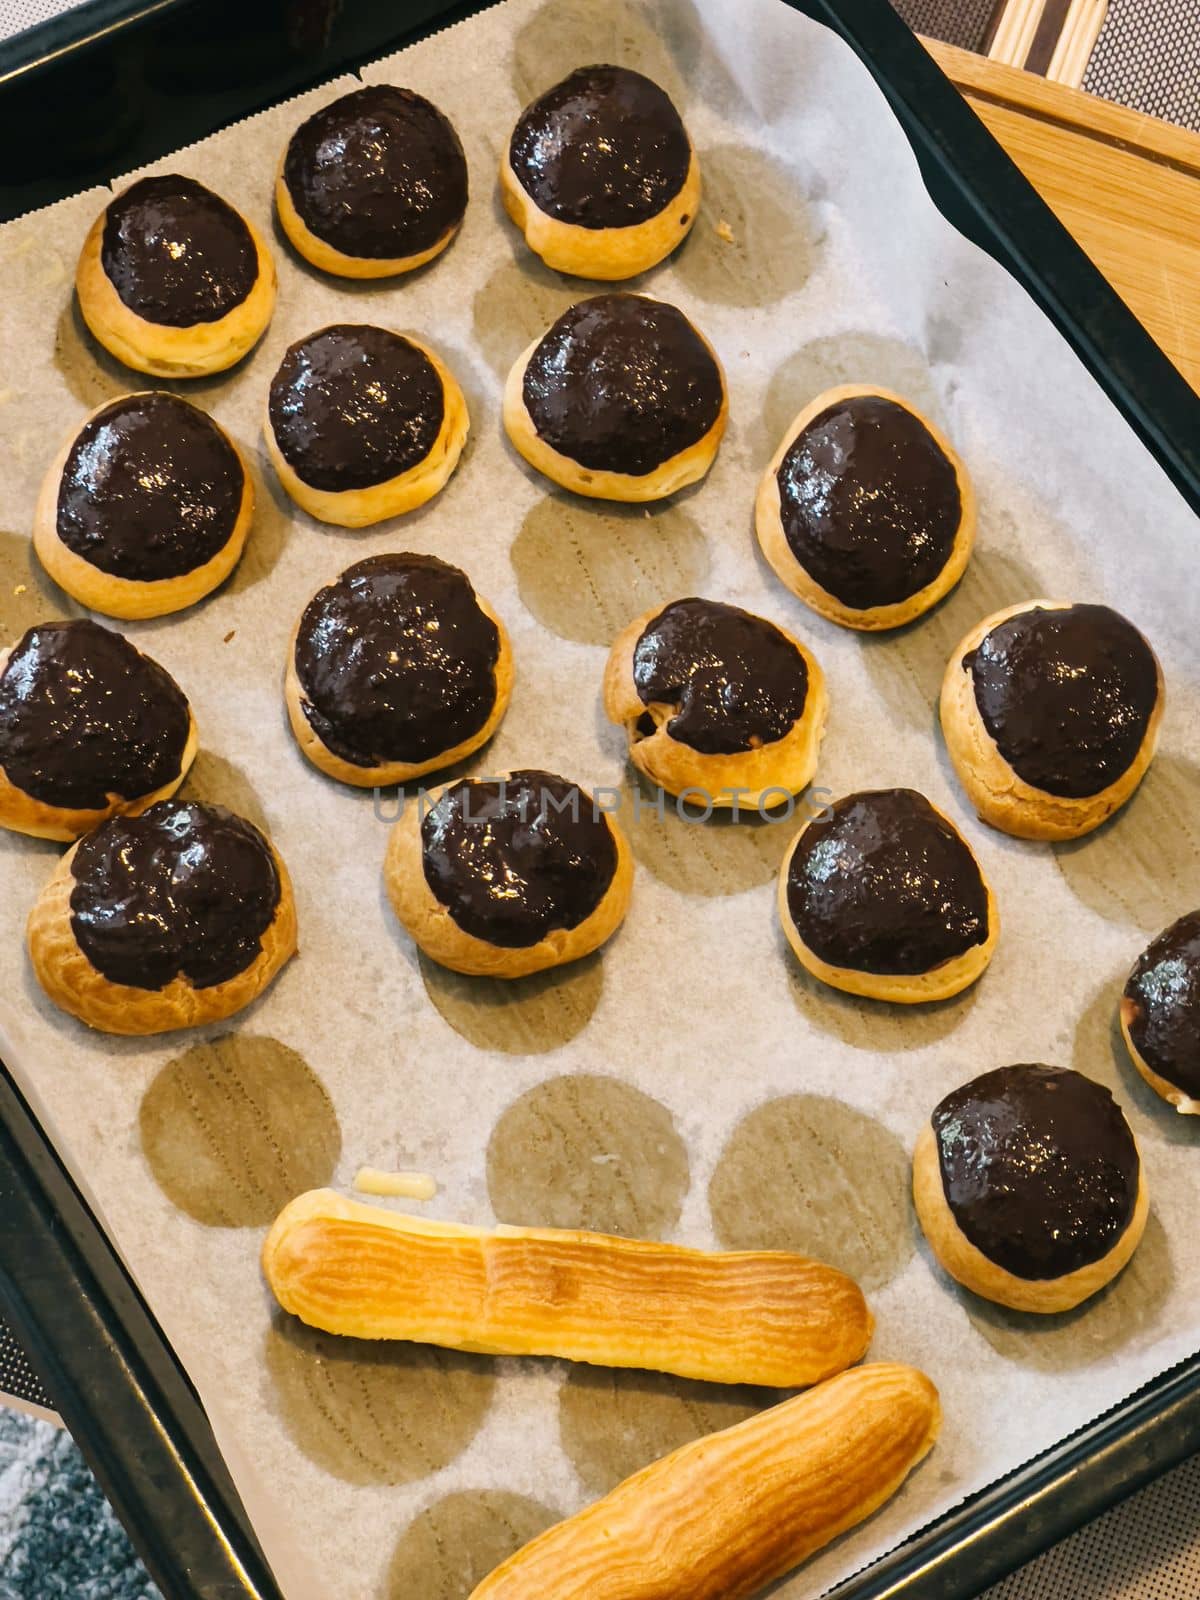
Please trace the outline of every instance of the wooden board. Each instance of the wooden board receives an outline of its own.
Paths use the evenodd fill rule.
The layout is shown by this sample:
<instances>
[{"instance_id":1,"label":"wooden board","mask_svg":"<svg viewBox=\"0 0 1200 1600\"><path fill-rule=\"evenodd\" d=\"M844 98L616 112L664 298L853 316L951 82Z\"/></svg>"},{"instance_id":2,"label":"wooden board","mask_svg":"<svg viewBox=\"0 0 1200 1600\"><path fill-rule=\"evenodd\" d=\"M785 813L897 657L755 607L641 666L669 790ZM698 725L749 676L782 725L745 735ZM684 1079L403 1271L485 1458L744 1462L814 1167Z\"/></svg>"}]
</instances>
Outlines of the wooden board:
<instances>
[{"instance_id":1,"label":"wooden board","mask_svg":"<svg viewBox=\"0 0 1200 1600\"><path fill-rule=\"evenodd\" d=\"M926 48L1192 385L1200 391L1200 136L1032 74L930 39Z\"/></svg>"}]
</instances>

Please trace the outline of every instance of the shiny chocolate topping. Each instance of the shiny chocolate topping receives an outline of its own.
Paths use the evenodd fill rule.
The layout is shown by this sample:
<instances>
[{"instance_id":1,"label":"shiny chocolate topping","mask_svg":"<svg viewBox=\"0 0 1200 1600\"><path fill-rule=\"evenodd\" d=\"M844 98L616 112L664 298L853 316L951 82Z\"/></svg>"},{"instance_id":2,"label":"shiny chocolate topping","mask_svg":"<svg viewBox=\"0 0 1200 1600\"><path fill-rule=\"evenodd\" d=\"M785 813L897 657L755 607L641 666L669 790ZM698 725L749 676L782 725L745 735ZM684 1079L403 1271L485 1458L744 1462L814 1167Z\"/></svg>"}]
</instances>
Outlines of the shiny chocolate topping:
<instances>
[{"instance_id":1,"label":"shiny chocolate topping","mask_svg":"<svg viewBox=\"0 0 1200 1600\"><path fill-rule=\"evenodd\" d=\"M1134 1139L1126 1120L1107 1089L1076 1072L1039 1065L1015 1065L988 1072L945 1097L931 1116L945 1197L960 1231L994 1264L1019 1277L1038 1281L1058 1278L1101 1259L1117 1244L1133 1216L1138 1192L1140 1164Z\"/></svg>"},{"instance_id":2,"label":"shiny chocolate topping","mask_svg":"<svg viewBox=\"0 0 1200 1600\"><path fill-rule=\"evenodd\" d=\"M305 716L319 739L332 753L357 766L372 767L391 762L420 763L452 749L482 729L495 705L499 631L481 609L467 574L429 555L385 554L362 560L316 594L302 615L295 646L295 662Z\"/></svg>"},{"instance_id":3,"label":"shiny chocolate topping","mask_svg":"<svg viewBox=\"0 0 1200 1600\"><path fill-rule=\"evenodd\" d=\"M907 789L856 792L837 801L805 828L792 855L787 879L787 905L803 944L830 966L887 975L916 975L932 971L985 941L989 934L987 892L978 864L963 839L920 793Z\"/></svg>"},{"instance_id":4,"label":"shiny chocolate topping","mask_svg":"<svg viewBox=\"0 0 1200 1600\"><path fill-rule=\"evenodd\" d=\"M1200 910L1181 917L1154 940L1139 959L1124 988L1123 1009L1129 1034L1135 1048L1151 1070L1191 1097L1200 1101Z\"/></svg>"},{"instance_id":5,"label":"shiny chocolate topping","mask_svg":"<svg viewBox=\"0 0 1200 1600\"><path fill-rule=\"evenodd\" d=\"M555 929L573 929L598 907L616 871L617 853L613 833L604 815L596 812L591 797L559 776L534 769L513 772L504 780L463 780L451 786L425 816L421 826L425 880L460 928L475 937L506 948L529 948Z\"/></svg>"},{"instance_id":6,"label":"shiny chocolate topping","mask_svg":"<svg viewBox=\"0 0 1200 1600\"><path fill-rule=\"evenodd\" d=\"M738 607L690 597L668 605L654 617L638 639L633 656L634 682L642 703L674 705L677 713L665 724L668 735L702 753L716 755L744 752L783 738L803 714L808 688L808 671L803 656L775 625Z\"/></svg>"},{"instance_id":7,"label":"shiny chocolate topping","mask_svg":"<svg viewBox=\"0 0 1200 1600\"><path fill-rule=\"evenodd\" d=\"M298 215L312 233L347 256L372 259L401 259L428 251L461 222L468 200L468 172L462 146L451 123L433 103L407 89L384 84L363 87L322 108L295 130L287 149L282 175Z\"/></svg>"},{"instance_id":8,"label":"shiny chocolate topping","mask_svg":"<svg viewBox=\"0 0 1200 1600\"><path fill-rule=\"evenodd\" d=\"M139 817L116 816L80 840L72 859L71 926L77 942L90 963L112 982L150 990L161 989L180 974L199 990L227 981L249 967L260 953L262 936L272 922L281 894L280 878L269 845L257 827L221 807L171 799L157 803Z\"/></svg>"},{"instance_id":9,"label":"shiny chocolate topping","mask_svg":"<svg viewBox=\"0 0 1200 1600\"><path fill-rule=\"evenodd\" d=\"M241 509L246 477L236 451L217 424L201 409L165 391L127 395L111 402L85 424L70 448L59 484L56 518L57 535L66 547L98 569L127 581L156 581L180 576L208 563L229 542Z\"/></svg>"},{"instance_id":10,"label":"shiny chocolate topping","mask_svg":"<svg viewBox=\"0 0 1200 1600\"><path fill-rule=\"evenodd\" d=\"M1118 780L1136 758L1157 701L1158 685L1154 654L1138 629L1106 605L1079 604L1062 609L1033 608L997 625L962 662L972 677L975 700L983 723L1004 759L1025 783L1052 794L1077 798L1096 794Z\"/></svg>"},{"instance_id":11,"label":"shiny chocolate topping","mask_svg":"<svg viewBox=\"0 0 1200 1600\"><path fill-rule=\"evenodd\" d=\"M725 394L718 364L686 317L675 307L634 294L613 292L579 302L557 320L532 353L524 373L523 399L537 433L549 446L588 469L644 476L703 438L718 418Z\"/></svg>"},{"instance_id":12,"label":"shiny chocolate topping","mask_svg":"<svg viewBox=\"0 0 1200 1600\"><path fill-rule=\"evenodd\" d=\"M542 212L562 222L592 229L637 225L659 214L681 191L689 169L692 153L684 126L671 100L656 83L635 71L607 64L579 68L527 107L519 119L510 140L509 159L514 175Z\"/></svg>"},{"instance_id":13,"label":"shiny chocolate topping","mask_svg":"<svg viewBox=\"0 0 1200 1600\"><path fill-rule=\"evenodd\" d=\"M375 326L343 324L326 327L289 347L270 386L269 413L272 430L282 454L299 477L314 489L336 492L367 488L399 476L427 458L440 432L444 415L444 392L441 378L426 354L403 336Z\"/></svg>"},{"instance_id":14,"label":"shiny chocolate topping","mask_svg":"<svg viewBox=\"0 0 1200 1600\"><path fill-rule=\"evenodd\" d=\"M102 267L123 303L141 319L164 326L185 327L217 321L244 302L258 278L258 255L246 222L227 202L198 182L178 175L141 178L115 198L106 209L101 248Z\"/></svg>"},{"instance_id":15,"label":"shiny chocolate topping","mask_svg":"<svg viewBox=\"0 0 1200 1600\"><path fill-rule=\"evenodd\" d=\"M963 511L956 470L919 417L906 408L878 395L859 395L838 402L809 422L789 447L777 471L783 531L795 559L824 590L848 606L863 610L899 603L920 591L940 574L952 551Z\"/></svg>"},{"instance_id":16,"label":"shiny chocolate topping","mask_svg":"<svg viewBox=\"0 0 1200 1600\"><path fill-rule=\"evenodd\" d=\"M115 798L132 802L178 779L190 728L188 703L171 675L122 636L87 619L40 624L28 630L12 649L0 673L0 766L9 782L43 803L73 810L102 810Z\"/></svg>"}]
</instances>

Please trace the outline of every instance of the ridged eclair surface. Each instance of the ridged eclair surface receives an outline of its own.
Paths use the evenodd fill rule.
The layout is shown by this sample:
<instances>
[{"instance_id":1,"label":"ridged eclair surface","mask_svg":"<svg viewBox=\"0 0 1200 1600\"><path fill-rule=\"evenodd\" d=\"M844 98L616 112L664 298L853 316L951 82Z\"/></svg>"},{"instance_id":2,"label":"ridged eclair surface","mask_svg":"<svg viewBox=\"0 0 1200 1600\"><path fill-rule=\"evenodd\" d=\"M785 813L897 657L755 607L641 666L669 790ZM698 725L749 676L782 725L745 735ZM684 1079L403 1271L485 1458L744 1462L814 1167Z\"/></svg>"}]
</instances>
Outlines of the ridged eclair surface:
<instances>
[{"instance_id":1,"label":"ridged eclair surface","mask_svg":"<svg viewBox=\"0 0 1200 1600\"><path fill-rule=\"evenodd\" d=\"M324 1331L366 1339L401 1339L490 1354L545 1355L601 1365L661 1370L700 1380L791 1388L816 1383L862 1358L870 1339L873 1323L858 1285L838 1270L789 1252L712 1253L666 1244L567 1230L502 1227L484 1230L403 1215L321 1190L301 1196L282 1211L264 1245L262 1266L281 1307Z\"/></svg>"},{"instance_id":2,"label":"ridged eclair surface","mask_svg":"<svg viewBox=\"0 0 1200 1600\"><path fill-rule=\"evenodd\" d=\"M690 1443L630 1477L602 1499L538 1537L499 1566L473 1592L473 1600L743 1600L786 1573L885 1503L934 1443L940 1426L940 1406L935 1386L917 1370L897 1364L871 1364L846 1373L734 1427Z\"/></svg>"}]
</instances>

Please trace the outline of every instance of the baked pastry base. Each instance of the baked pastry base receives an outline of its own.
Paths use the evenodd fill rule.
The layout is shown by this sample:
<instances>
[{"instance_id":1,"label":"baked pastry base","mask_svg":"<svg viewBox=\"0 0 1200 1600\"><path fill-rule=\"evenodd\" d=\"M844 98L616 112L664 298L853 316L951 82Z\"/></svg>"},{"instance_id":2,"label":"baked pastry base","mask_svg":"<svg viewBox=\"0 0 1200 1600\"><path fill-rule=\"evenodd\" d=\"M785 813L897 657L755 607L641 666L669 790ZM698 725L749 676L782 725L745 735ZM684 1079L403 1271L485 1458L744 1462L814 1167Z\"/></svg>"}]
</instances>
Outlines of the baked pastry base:
<instances>
[{"instance_id":1,"label":"baked pastry base","mask_svg":"<svg viewBox=\"0 0 1200 1600\"><path fill-rule=\"evenodd\" d=\"M689 789L699 789L714 808L755 807L774 790L779 798L803 792L814 775L828 711L828 695L823 671L806 647L785 629L779 629L804 658L808 674L808 688L802 714L783 737L743 753L708 755L670 736L666 726L679 708L674 705L643 703L634 682L633 655L642 632L665 607L657 606L640 615L619 634L610 651L603 680L604 707L609 720L625 727L631 762L654 783L676 796ZM648 712L657 726L652 735L638 733L637 721Z\"/></svg>"},{"instance_id":2,"label":"baked pastry base","mask_svg":"<svg viewBox=\"0 0 1200 1600\"><path fill-rule=\"evenodd\" d=\"M319 270L342 277L363 280L401 275L427 264L444 251L456 235L461 225L461 219L448 229L434 245L423 251L403 257L390 258L358 257L344 253L312 232L297 212L284 176L284 163L281 159L275 182L275 202L280 224L290 243L303 258Z\"/></svg>"},{"instance_id":3,"label":"baked pastry base","mask_svg":"<svg viewBox=\"0 0 1200 1600\"><path fill-rule=\"evenodd\" d=\"M523 187L512 168L507 148L500 162L500 191L505 210L522 232L528 245L551 269L570 275L606 281L625 280L649 269L669 255L687 235L697 218L701 195L701 177L698 159L692 148L688 170L677 194L654 216L631 226L594 229L560 221L544 212Z\"/></svg>"},{"instance_id":4,"label":"baked pastry base","mask_svg":"<svg viewBox=\"0 0 1200 1600\"><path fill-rule=\"evenodd\" d=\"M625 916L632 887L633 856L623 831L612 816L605 816L616 846L617 860L613 877L595 910L572 929L554 929L534 945L517 947L493 945L464 931L430 889L424 870L421 836L422 806L409 804L391 832L384 865L385 886L398 920L421 950L439 964L465 974L512 979L574 961L594 951L611 937ZM425 807L433 807L449 785L431 791Z\"/></svg>"},{"instance_id":5,"label":"baked pastry base","mask_svg":"<svg viewBox=\"0 0 1200 1600\"><path fill-rule=\"evenodd\" d=\"M1118 1241L1103 1257L1059 1278L1040 1280L1018 1277L992 1262L963 1234L945 1198L934 1130L927 1123L918 1138L913 1159L913 1197L917 1216L935 1257L950 1276L979 1296L1018 1311L1051 1314L1072 1309L1107 1285L1129 1262L1144 1232L1149 1210L1149 1198L1139 1148L1139 1186L1133 1215Z\"/></svg>"},{"instance_id":6,"label":"baked pastry base","mask_svg":"<svg viewBox=\"0 0 1200 1600\"><path fill-rule=\"evenodd\" d=\"M77 845L65 854L31 910L27 925L27 944L35 975L49 998L60 1008L101 1032L130 1036L156 1034L224 1019L243 1009L265 989L296 950L297 928L293 889L285 865L272 845L271 849L280 881L280 897L272 922L263 933L259 955L240 973L220 984L198 989L179 974L161 989L150 990L112 982L91 964L76 940L71 923L70 899L74 882L70 869Z\"/></svg>"},{"instance_id":7,"label":"baked pastry base","mask_svg":"<svg viewBox=\"0 0 1200 1600\"><path fill-rule=\"evenodd\" d=\"M1070 602L1038 598L999 610L983 620L958 643L947 665L940 696L940 718L948 753L970 801L982 820L1010 835L1033 840L1066 840L1083 836L1101 825L1131 797L1149 767L1156 747L1164 700L1164 682L1156 657L1157 690L1156 701L1140 747L1132 763L1115 782L1092 796L1072 797L1054 795L1025 783L1004 758L985 727L976 701L971 673L961 665L965 655L976 649L990 631L1013 616L1035 608L1048 610L1068 608Z\"/></svg>"},{"instance_id":8,"label":"baked pastry base","mask_svg":"<svg viewBox=\"0 0 1200 1600\"><path fill-rule=\"evenodd\" d=\"M502 409L503 422L510 441L521 456L539 472L562 487L585 497L636 503L659 500L704 477L716 456L728 419L728 398L723 369L715 352L699 330L695 330L711 354L721 375L723 400L717 417L706 433L692 445L669 458L648 474L636 475L586 468L547 444L537 432L523 399L523 382L526 368L543 335L532 341L513 366L506 381Z\"/></svg>"},{"instance_id":9,"label":"baked pastry base","mask_svg":"<svg viewBox=\"0 0 1200 1600\"><path fill-rule=\"evenodd\" d=\"M108 400L88 414L61 447L44 477L34 514L33 537L34 550L48 575L69 595L90 610L125 620L144 619L176 612L197 603L221 585L240 561L253 519L255 501L253 483L242 452L231 438L221 430L239 460L243 475L243 491L237 518L226 544L206 562L176 577L145 581L122 578L93 565L61 541L56 524L61 476L72 447L83 428L112 402Z\"/></svg>"},{"instance_id":10,"label":"baked pastry base","mask_svg":"<svg viewBox=\"0 0 1200 1600\"><path fill-rule=\"evenodd\" d=\"M965 990L982 975L993 955L999 933L999 920L995 897L981 866L980 871L986 893L988 930L986 939L953 959L921 974L880 974L830 965L817 956L800 937L788 907L788 876L793 855L810 822L803 824L783 858L778 881L777 904L781 925L790 946L802 966L815 977L838 990L863 997L901 1004L914 1004L945 1000ZM959 837L979 864L968 841L959 833ZM932 807L951 827L955 826L938 808Z\"/></svg>"},{"instance_id":11,"label":"baked pastry base","mask_svg":"<svg viewBox=\"0 0 1200 1600\"><path fill-rule=\"evenodd\" d=\"M479 749L493 736L507 709L511 697L514 675L512 651L508 633L500 619L487 602L477 592L475 597L480 609L496 626L499 636L499 651L495 667L495 699L487 720L476 733L438 755L417 763L391 762L372 767L354 765L331 751L317 735L303 709L303 693L295 665L295 645L300 622L293 630L288 650L284 695L290 726L302 753L320 771L341 782L363 788L383 787L406 783L425 774L450 765Z\"/></svg>"},{"instance_id":12,"label":"baked pastry base","mask_svg":"<svg viewBox=\"0 0 1200 1600\"><path fill-rule=\"evenodd\" d=\"M1130 1057L1137 1071L1150 1087L1179 1113L1186 1115L1200 1115L1200 1100L1192 1098L1187 1092L1151 1068L1134 1044L1130 1030L1134 1009L1133 1003L1122 995L1118 1009L1118 1017L1120 1030Z\"/></svg>"},{"instance_id":13,"label":"baked pastry base","mask_svg":"<svg viewBox=\"0 0 1200 1600\"><path fill-rule=\"evenodd\" d=\"M93 335L114 357L135 370L168 378L198 377L226 370L244 357L262 335L271 318L276 298L276 273L272 257L257 227L239 212L253 240L259 265L256 280L246 298L218 320L179 327L149 322L125 306L100 262L106 212L101 212L86 237L76 270L76 287L81 314Z\"/></svg>"},{"instance_id":14,"label":"baked pastry base","mask_svg":"<svg viewBox=\"0 0 1200 1600\"><path fill-rule=\"evenodd\" d=\"M763 554L781 582L802 601L823 616L843 626L863 631L881 631L901 626L924 614L956 585L966 568L974 543L977 519L976 494L963 462L943 432L903 396L876 385L847 384L827 390L808 404L791 422L760 483L755 504L756 535ZM843 401L863 395L878 396L898 404L920 420L955 470L961 501L960 522L949 557L937 577L906 599L887 605L858 610L838 599L815 581L794 555L783 529L777 471L796 437L826 409Z\"/></svg>"},{"instance_id":15,"label":"baked pastry base","mask_svg":"<svg viewBox=\"0 0 1200 1600\"><path fill-rule=\"evenodd\" d=\"M444 486L458 462L469 431L469 419L464 395L455 378L429 346L407 334L401 336L424 353L434 367L443 385L444 413L441 428L425 458L397 476L365 488L336 491L318 490L304 481L289 464L274 435L268 405L264 417L264 437L270 459L282 486L297 505L320 521L349 528L364 527L413 510L434 497Z\"/></svg>"}]
</instances>

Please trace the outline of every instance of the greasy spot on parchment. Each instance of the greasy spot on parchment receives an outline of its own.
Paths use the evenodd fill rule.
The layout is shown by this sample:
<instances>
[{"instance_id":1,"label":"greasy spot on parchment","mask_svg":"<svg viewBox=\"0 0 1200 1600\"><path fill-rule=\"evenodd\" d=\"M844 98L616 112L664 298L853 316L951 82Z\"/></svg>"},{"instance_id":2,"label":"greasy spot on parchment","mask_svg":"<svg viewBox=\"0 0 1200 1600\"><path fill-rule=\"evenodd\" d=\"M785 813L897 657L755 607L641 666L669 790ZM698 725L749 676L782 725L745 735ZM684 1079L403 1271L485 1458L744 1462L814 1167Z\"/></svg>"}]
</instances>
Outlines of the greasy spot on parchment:
<instances>
[{"instance_id":1,"label":"greasy spot on parchment","mask_svg":"<svg viewBox=\"0 0 1200 1600\"><path fill-rule=\"evenodd\" d=\"M139 1116L142 1147L157 1182L169 1200L197 1220L210 1226L245 1227L268 1225L293 1196L331 1181L341 1149L341 1135L334 1106L320 1081L300 1054L270 1037L232 1034L194 1045L162 1068L143 1096Z\"/></svg>"},{"instance_id":2,"label":"greasy spot on parchment","mask_svg":"<svg viewBox=\"0 0 1200 1600\"><path fill-rule=\"evenodd\" d=\"M821 1260L846 1272L867 1291L880 1287L902 1269L914 1251L910 1218L908 1153L900 1140L876 1119L835 1099L805 1094L775 1099L755 1109L737 1126L724 1148L708 1188L715 1233L724 1248L740 1250L788 1249Z\"/></svg>"},{"instance_id":3,"label":"greasy spot on parchment","mask_svg":"<svg viewBox=\"0 0 1200 1600\"><path fill-rule=\"evenodd\" d=\"M687 293L714 302L736 306L768 305L802 288L812 270L820 240L814 216L794 175L785 166L751 147L740 145L705 149L701 155L703 190L698 220L674 257L675 270ZM736 352L732 349L720 352L727 365L733 362ZM717 232L723 223L731 238Z\"/></svg>"},{"instance_id":4,"label":"greasy spot on parchment","mask_svg":"<svg viewBox=\"0 0 1200 1600\"><path fill-rule=\"evenodd\" d=\"M1181 915L1200 904L1200 816L1197 812L1197 798L1200 794L1200 765L1171 754L1158 754L1129 802L1108 822L1085 838L1051 847L1057 865L1073 895L1109 921L1130 925L1154 936Z\"/></svg>"},{"instance_id":5,"label":"greasy spot on parchment","mask_svg":"<svg viewBox=\"0 0 1200 1600\"><path fill-rule=\"evenodd\" d=\"M955 1285L955 1291L967 1310L971 1323L999 1355L1017 1364L1044 1372L1071 1371L1117 1355L1133 1356L1143 1338L1153 1337L1159 1325L1159 1316L1174 1279L1167 1233L1152 1209L1142 1240L1128 1266L1110 1285L1072 1311L1051 1315L1018 1312L990 1303Z\"/></svg>"},{"instance_id":6,"label":"greasy spot on parchment","mask_svg":"<svg viewBox=\"0 0 1200 1600\"><path fill-rule=\"evenodd\" d=\"M506 1223L588 1230L633 1237L662 1237L671 1231L678 1220L689 1182L688 1155L668 1110L651 1097L610 1077L579 1074L553 1078L535 1086L507 1108L493 1130L486 1153L489 1194L496 1217Z\"/></svg>"},{"instance_id":7,"label":"greasy spot on parchment","mask_svg":"<svg viewBox=\"0 0 1200 1600\"><path fill-rule=\"evenodd\" d=\"M418 963L426 993L444 1020L460 1035L478 1048L519 1055L542 1053L560 1047L580 1033L593 1014L603 988L603 966L598 952L561 967L511 980L455 973L418 952Z\"/></svg>"},{"instance_id":8,"label":"greasy spot on parchment","mask_svg":"<svg viewBox=\"0 0 1200 1600\"><path fill-rule=\"evenodd\" d=\"M523 247L518 258L504 261L476 293L473 306L475 340L498 376L506 378L515 360L535 339L539 339L568 307L597 290L588 283L553 272Z\"/></svg>"},{"instance_id":9,"label":"greasy spot on parchment","mask_svg":"<svg viewBox=\"0 0 1200 1600\"><path fill-rule=\"evenodd\" d=\"M856 996L831 987L808 972L781 941L781 959L785 965L793 1003L811 1024L851 1046L889 1055L923 1048L951 1035L975 1003L978 984L946 1000L913 1005L901 1004Z\"/></svg>"},{"instance_id":10,"label":"greasy spot on parchment","mask_svg":"<svg viewBox=\"0 0 1200 1600\"><path fill-rule=\"evenodd\" d=\"M559 1394L560 1441L589 1493L600 1495L659 1458L703 1436L738 1424L780 1399L777 1391L697 1382L667 1374L624 1369L613 1370L582 1366L572 1366Z\"/></svg>"},{"instance_id":11,"label":"greasy spot on parchment","mask_svg":"<svg viewBox=\"0 0 1200 1600\"><path fill-rule=\"evenodd\" d=\"M553 495L539 501L527 515L510 550L522 602L541 623L563 639L607 647L623 626L649 608L701 590L708 575L709 559L705 538L694 519L679 506L668 506L650 516L644 507L607 506L600 510Z\"/></svg>"},{"instance_id":12,"label":"greasy spot on parchment","mask_svg":"<svg viewBox=\"0 0 1200 1600\"><path fill-rule=\"evenodd\" d=\"M522 106L549 89L581 65L594 62L611 62L631 67L651 77L670 95L686 120L685 86L663 39L663 20L628 0L607 0L600 6L593 0L549 0L516 32L512 57L512 83Z\"/></svg>"},{"instance_id":13,"label":"greasy spot on parchment","mask_svg":"<svg viewBox=\"0 0 1200 1600\"><path fill-rule=\"evenodd\" d=\"M388 1600L467 1600L476 1586L501 1563L560 1519L556 1513L529 1497L498 1490L468 1490L446 1495L418 1515L401 1536L391 1563L384 1593Z\"/></svg>"},{"instance_id":14,"label":"greasy spot on parchment","mask_svg":"<svg viewBox=\"0 0 1200 1600\"><path fill-rule=\"evenodd\" d=\"M0 650L8 649L31 627L40 623L84 615L83 609L50 579L35 556L30 535L16 532L0 531ZM106 623L115 628L117 623Z\"/></svg>"},{"instance_id":15,"label":"greasy spot on parchment","mask_svg":"<svg viewBox=\"0 0 1200 1600\"><path fill-rule=\"evenodd\" d=\"M1200 1116L1180 1114L1145 1081L1132 1061L1119 1027L1118 1007L1128 974L1145 948L1138 939L1132 939L1125 968L1101 987L1087 1006L1076 1016L1073 1007L1067 1016L1068 1032L1072 1032L1072 1066L1079 1072L1106 1085L1126 1111L1136 1111L1153 1126L1156 1137L1170 1143L1200 1147Z\"/></svg>"},{"instance_id":16,"label":"greasy spot on parchment","mask_svg":"<svg viewBox=\"0 0 1200 1600\"><path fill-rule=\"evenodd\" d=\"M264 1352L270 1385L270 1401L298 1448L321 1468L345 1482L358 1485L397 1485L420 1479L446 1466L466 1448L484 1420L495 1386L494 1363L486 1358L403 1341L366 1341L322 1333L280 1313L271 1323Z\"/></svg>"},{"instance_id":17,"label":"greasy spot on parchment","mask_svg":"<svg viewBox=\"0 0 1200 1600\"><path fill-rule=\"evenodd\" d=\"M790 821L782 814L770 814L766 821L753 809L740 808L736 821L729 810L716 810L706 819L701 810L662 792L631 767L622 792L620 815L636 857L657 879L682 893L710 897L730 895L774 881L789 843L807 814L797 808Z\"/></svg>"},{"instance_id":18,"label":"greasy spot on parchment","mask_svg":"<svg viewBox=\"0 0 1200 1600\"><path fill-rule=\"evenodd\" d=\"M101 346L89 330L80 312L77 297L73 292L65 302L55 330L54 363L72 395L89 411L125 393L173 386L150 375L137 373L126 367ZM52 447L57 448L62 441L54 439Z\"/></svg>"},{"instance_id":19,"label":"greasy spot on parchment","mask_svg":"<svg viewBox=\"0 0 1200 1600\"><path fill-rule=\"evenodd\" d=\"M180 799L222 806L249 821L265 834L269 834L269 824L257 793L243 772L225 758L201 747L180 791Z\"/></svg>"}]
</instances>

